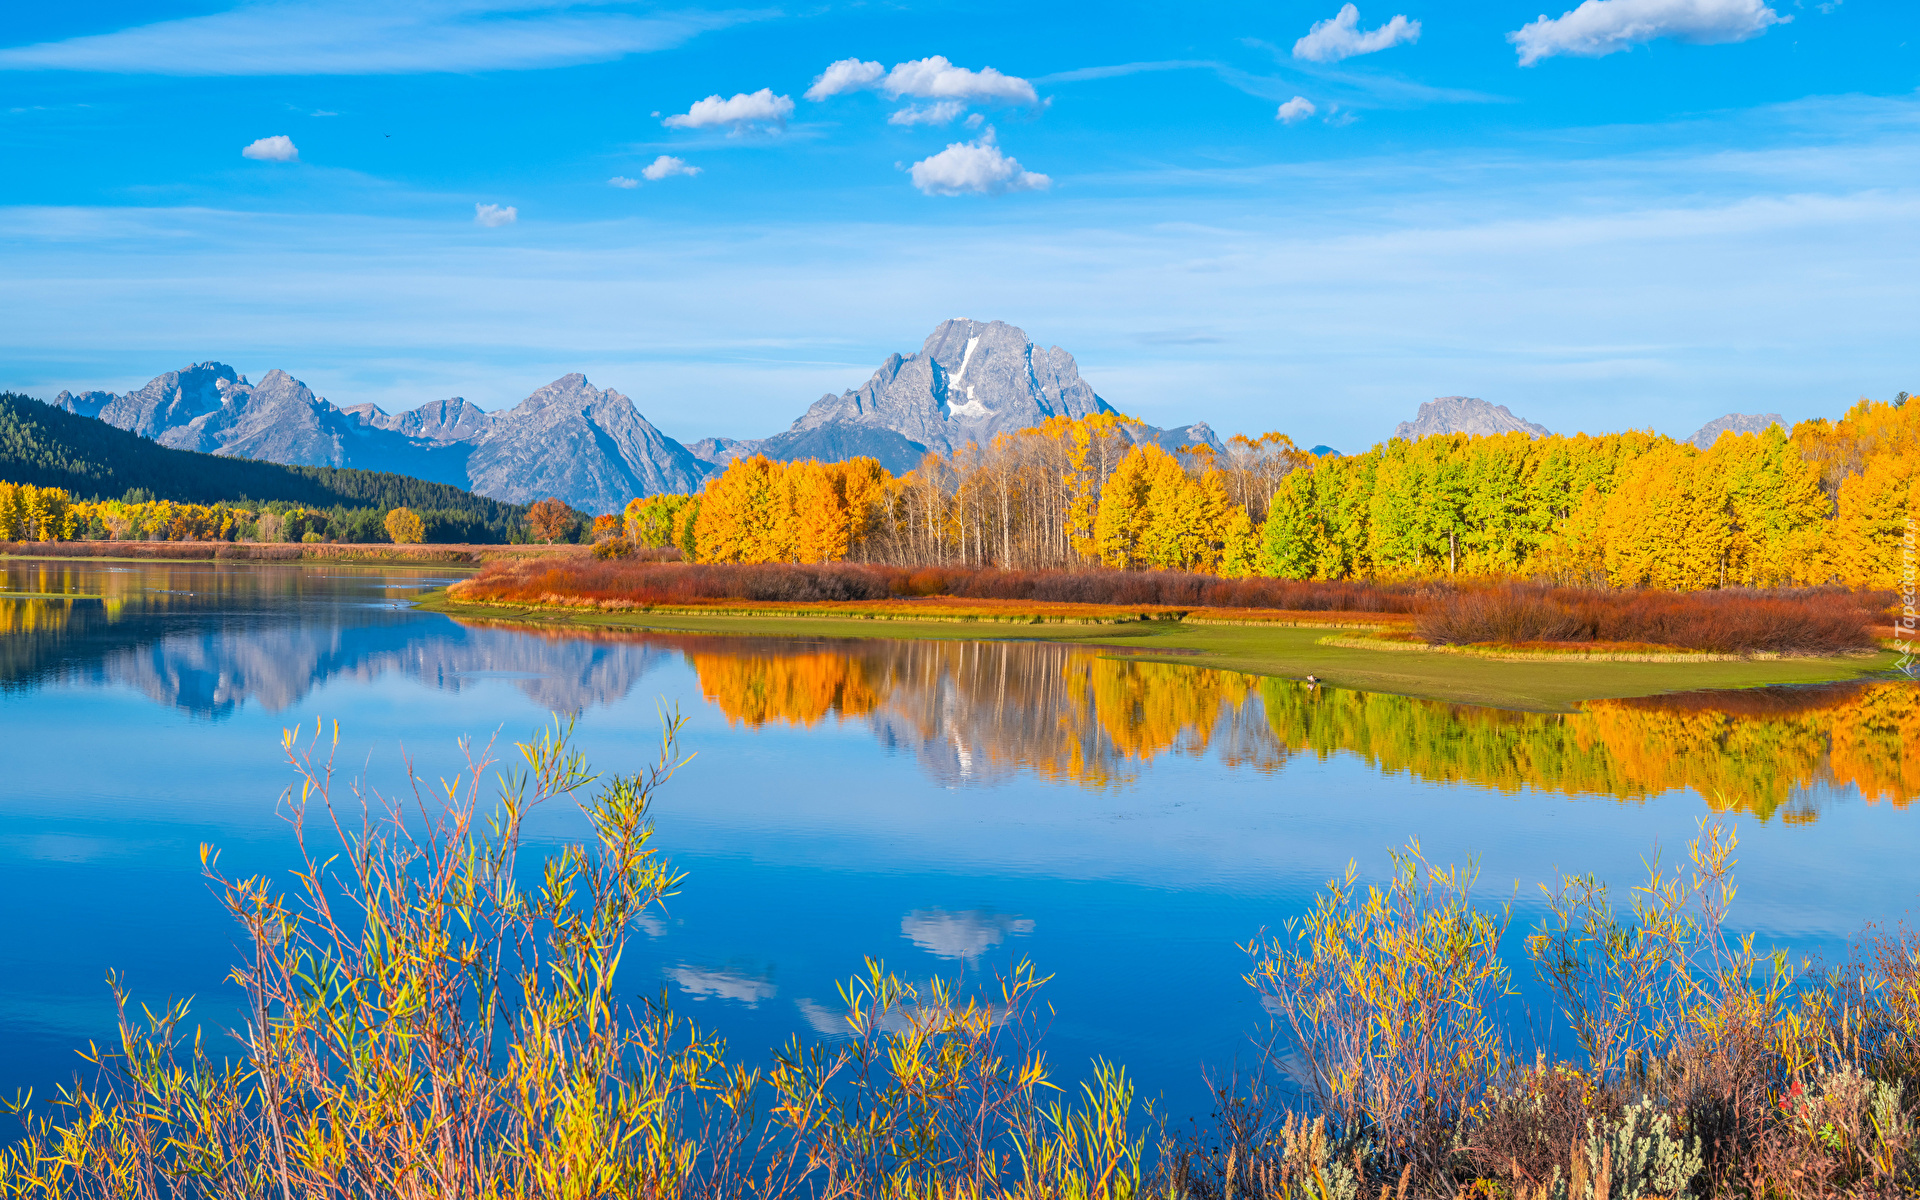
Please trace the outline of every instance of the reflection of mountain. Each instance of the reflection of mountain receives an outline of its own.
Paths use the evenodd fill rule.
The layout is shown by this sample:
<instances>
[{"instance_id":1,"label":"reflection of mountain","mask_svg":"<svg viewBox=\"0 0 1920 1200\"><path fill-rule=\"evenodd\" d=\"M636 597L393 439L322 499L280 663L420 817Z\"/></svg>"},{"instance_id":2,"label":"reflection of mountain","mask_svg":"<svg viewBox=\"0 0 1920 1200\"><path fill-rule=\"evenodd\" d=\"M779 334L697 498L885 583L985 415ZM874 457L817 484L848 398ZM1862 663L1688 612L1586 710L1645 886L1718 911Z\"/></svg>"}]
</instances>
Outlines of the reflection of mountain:
<instances>
[{"instance_id":1,"label":"reflection of mountain","mask_svg":"<svg viewBox=\"0 0 1920 1200\"><path fill-rule=\"evenodd\" d=\"M1596 701L1574 714L1522 713L1323 688L1166 662L1108 658L1070 646L1012 643L852 642L833 645L710 639L679 640L704 692L733 721L753 726L774 722L810 725L828 717L863 720L885 746L913 752L929 775L944 785L994 783L1021 771L1096 787L1128 781L1137 765L1161 754L1218 754L1228 763L1275 771L1295 754L1355 754L1380 769L1429 780L1638 800L1676 789L1693 790L1714 806L1796 821L1814 819L1812 792L1850 786L1867 799L1905 805L1920 794L1920 690L1903 682Z\"/></svg>"},{"instance_id":2,"label":"reflection of mountain","mask_svg":"<svg viewBox=\"0 0 1920 1200\"><path fill-rule=\"evenodd\" d=\"M1253 677L1174 664L1103 659L1077 648L1041 643L867 641L830 645L708 638L680 642L705 694L733 722L756 727L771 722L811 725L827 717L864 719L887 748L913 753L933 779L945 785L996 783L1024 770L1049 778L1100 786L1130 780L1134 765L1166 752L1201 754L1218 742L1231 761L1276 766L1280 760L1270 734L1247 732L1242 707Z\"/></svg>"},{"instance_id":3,"label":"reflection of mountain","mask_svg":"<svg viewBox=\"0 0 1920 1200\"><path fill-rule=\"evenodd\" d=\"M70 680L135 687L156 702L217 718L251 701L275 712L295 704L316 687L338 678L369 680L394 672L452 692L486 679L507 678L538 705L561 712L616 702L669 651L637 643L542 637L502 629L470 628L401 609L385 598L390 575L322 575L310 570L147 566L138 569L22 572L9 571L8 589L46 594L93 591L88 599L0 599L0 688Z\"/></svg>"}]
</instances>

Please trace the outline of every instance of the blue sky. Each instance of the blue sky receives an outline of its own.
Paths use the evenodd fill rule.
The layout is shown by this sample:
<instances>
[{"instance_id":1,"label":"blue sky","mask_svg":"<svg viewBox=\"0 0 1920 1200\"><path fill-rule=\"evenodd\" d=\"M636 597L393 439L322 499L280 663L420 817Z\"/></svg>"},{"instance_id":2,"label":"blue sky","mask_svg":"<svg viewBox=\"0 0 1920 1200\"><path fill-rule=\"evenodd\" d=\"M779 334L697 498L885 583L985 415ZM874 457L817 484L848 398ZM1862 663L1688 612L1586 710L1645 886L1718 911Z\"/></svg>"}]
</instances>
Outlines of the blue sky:
<instances>
[{"instance_id":1,"label":"blue sky","mask_svg":"<svg viewBox=\"0 0 1920 1200\"><path fill-rule=\"evenodd\" d=\"M371 399L392 410L455 394L497 409L572 369L624 392L672 436L763 436L781 429L822 393L859 385L889 351L911 352L947 316L1006 320L1074 353L1091 384L1115 406L1163 425L1205 418L1222 431L1282 429L1303 442L1362 448L1435 395L1476 394L1560 431L1651 427L1679 435L1728 410L1833 416L1859 396L1920 390L1920 47L1915 6L1884 0L1540 0L1342 5L1323 0L1243 4L863 3L714 7L536 0L29 5L12 0L0 37L0 388L127 388L188 361L219 359L254 377L281 366L342 405Z\"/></svg>"}]
</instances>

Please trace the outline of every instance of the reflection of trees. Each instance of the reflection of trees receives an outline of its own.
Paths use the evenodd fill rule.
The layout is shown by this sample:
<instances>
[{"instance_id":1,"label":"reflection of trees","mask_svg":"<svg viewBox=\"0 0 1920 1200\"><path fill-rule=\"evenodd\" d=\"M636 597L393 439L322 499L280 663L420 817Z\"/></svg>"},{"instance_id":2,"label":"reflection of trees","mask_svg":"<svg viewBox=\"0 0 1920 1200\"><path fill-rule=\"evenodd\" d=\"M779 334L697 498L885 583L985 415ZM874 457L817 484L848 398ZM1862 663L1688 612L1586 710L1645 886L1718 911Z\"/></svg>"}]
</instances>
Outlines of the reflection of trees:
<instances>
[{"instance_id":1,"label":"reflection of trees","mask_svg":"<svg viewBox=\"0 0 1920 1200\"><path fill-rule=\"evenodd\" d=\"M1285 681L1267 680L1261 690L1273 731L1291 749L1316 753L1354 752L1379 768L1431 780L1469 782L1504 790L1535 789L1634 800L1677 789L1693 790L1714 806L1794 821L1814 819L1804 794L1817 787L1854 786L1869 801L1887 800L1903 807L1920 793L1920 691L1905 683L1889 683L1593 701L1576 714L1516 713L1347 691L1307 691Z\"/></svg>"},{"instance_id":2,"label":"reflection of trees","mask_svg":"<svg viewBox=\"0 0 1920 1200\"><path fill-rule=\"evenodd\" d=\"M1217 755L1228 764L1276 771L1293 754L1353 753L1379 769L1434 781L1638 800L1676 789L1693 790L1713 805L1791 820L1812 820L1811 790L1851 785L1868 799L1904 805L1920 793L1920 697L1911 685L1890 683L1598 701L1573 714L1525 713L1326 688L1163 661L1105 658L1083 649L1045 644L896 642L792 643L691 638L676 641L696 670L703 694L735 723L812 725L827 718L864 720L886 745L910 750L940 782L988 782L1019 772L1096 787L1131 781L1139 765L1164 754Z\"/></svg>"},{"instance_id":3,"label":"reflection of trees","mask_svg":"<svg viewBox=\"0 0 1920 1200\"><path fill-rule=\"evenodd\" d=\"M698 676L702 691L731 721L756 727L769 722L811 725L827 717L863 717L887 746L909 750L941 782L987 782L1024 770L1049 779L1101 786L1129 781L1136 765L1166 753L1202 755L1217 747L1230 762L1276 767L1282 757L1246 702L1254 677L1169 663L1101 658L1082 649L1042 643L871 641L799 648L788 642L691 639L680 643Z\"/></svg>"}]
</instances>

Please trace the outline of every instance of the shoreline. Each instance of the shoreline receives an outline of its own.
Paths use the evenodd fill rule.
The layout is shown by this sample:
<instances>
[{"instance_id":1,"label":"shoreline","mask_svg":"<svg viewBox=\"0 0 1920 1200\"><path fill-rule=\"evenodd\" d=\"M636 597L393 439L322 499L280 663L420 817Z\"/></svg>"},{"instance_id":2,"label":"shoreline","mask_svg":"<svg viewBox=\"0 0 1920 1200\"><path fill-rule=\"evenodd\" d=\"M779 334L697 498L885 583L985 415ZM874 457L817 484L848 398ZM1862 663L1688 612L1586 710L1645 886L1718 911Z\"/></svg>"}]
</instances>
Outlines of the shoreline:
<instances>
[{"instance_id":1,"label":"shoreline","mask_svg":"<svg viewBox=\"0 0 1920 1200\"><path fill-rule=\"evenodd\" d=\"M0 542L0 561L87 562L259 565L331 563L476 569L491 561L567 552L567 547L527 544L421 544L404 549L392 543L138 542L67 542L45 543ZM55 550L48 547L88 547L84 550ZM574 547L584 554L590 547ZM128 553L108 553L109 549Z\"/></svg>"},{"instance_id":2,"label":"shoreline","mask_svg":"<svg viewBox=\"0 0 1920 1200\"><path fill-rule=\"evenodd\" d=\"M726 612L693 609L604 611L596 607L479 604L454 600L444 588L421 596L412 607L458 620L534 629L832 639L1039 641L1081 646L1118 658L1181 654L1183 664L1295 679L1311 674L1331 686L1522 711L1572 712L1585 700L1634 698L1676 692L1854 681L1874 676L1898 660L1891 651L1846 656L1766 659L1677 655L1654 661L1648 656L1509 655L1431 654L1338 644L1359 639L1325 636L1329 630L1353 629L1353 614L1329 612L1326 619L1253 622L1154 618L1075 623L932 617L832 615L819 611L745 613L736 605Z\"/></svg>"}]
</instances>

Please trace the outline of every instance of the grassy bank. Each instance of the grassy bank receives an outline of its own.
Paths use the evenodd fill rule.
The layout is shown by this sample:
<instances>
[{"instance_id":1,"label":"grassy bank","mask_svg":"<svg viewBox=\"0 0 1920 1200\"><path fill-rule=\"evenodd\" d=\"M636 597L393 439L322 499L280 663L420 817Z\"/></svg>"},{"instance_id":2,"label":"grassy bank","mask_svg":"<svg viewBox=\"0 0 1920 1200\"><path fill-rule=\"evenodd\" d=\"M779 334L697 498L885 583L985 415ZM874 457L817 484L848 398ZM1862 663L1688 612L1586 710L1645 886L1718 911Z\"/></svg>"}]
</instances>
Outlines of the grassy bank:
<instances>
[{"instance_id":1,"label":"grassy bank","mask_svg":"<svg viewBox=\"0 0 1920 1200\"><path fill-rule=\"evenodd\" d=\"M761 615L701 612L603 612L599 610L457 603L441 590L422 599L420 607L461 619L509 623L549 630L598 629L805 638L901 638L951 640L1036 639L1092 647L1119 654L1176 654L1193 663L1263 675L1303 678L1309 674L1334 685L1384 693L1532 711L1570 711L1582 700L1644 696L1669 692L1842 681L1889 669L1897 659L1890 653L1853 657L1687 662L1566 661L1559 659L1504 661L1459 654L1418 654L1331 644L1326 640L1372 614L1333 612L1288 614L1295 624L1283 624L1279 616L1263 624L1201 624L1218 616L1113 619L1111 623L1043 624L954 619L871 618L823 615L824 605L803 614L761 606Z\"/></svg>"},{"instance_id":2,"label":"grassy bank","mask_svg":"<svg viewBox=\"0 0 1920 1200\"><path fill-rule=\"evenodd\" d=\"M586 553L588 547L555 547L543 545L473 544L315 543L137 541L76 541L68 542L0 542L0 559L87 559L119 561L255 563L320 562L345 562L402 565L480 566L493 561L540 557L558 553Z\"/></svg>"}]
</instances>

